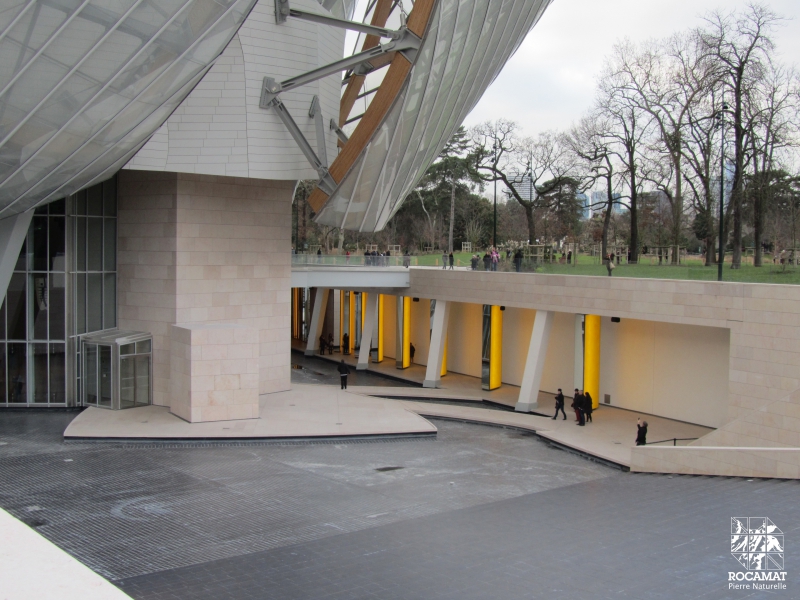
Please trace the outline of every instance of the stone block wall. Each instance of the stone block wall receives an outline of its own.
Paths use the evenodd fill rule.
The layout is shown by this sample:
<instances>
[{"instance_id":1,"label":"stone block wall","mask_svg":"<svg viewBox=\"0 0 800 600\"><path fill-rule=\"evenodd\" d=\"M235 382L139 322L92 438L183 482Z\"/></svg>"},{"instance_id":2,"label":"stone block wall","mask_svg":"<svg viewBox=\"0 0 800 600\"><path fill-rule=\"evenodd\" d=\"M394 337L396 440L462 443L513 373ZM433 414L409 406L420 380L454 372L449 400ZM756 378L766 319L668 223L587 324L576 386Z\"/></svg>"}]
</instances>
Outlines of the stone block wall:
<instances>
[{"instance_id":1,"label":"stone block wall","mask_svg":"<svg viewBox=\"0 0 800 600\"><path fill-rule=\"evenodd\" d=\"M119 176L119 273L118 296L120 328L153 332L154 339L154 404L171 405L171 326L175 324L224 322L246 325L259 333L259 394L287 390L290 384L290 365L291 205L294 182L189 174L123 170Z\"/></svg>"},{"instance_id":2,"label":"stone block wall","mask_svg":"<svg viewBox=\"0 0 800 600\"><path fill-rule=\"evenodd\" d=\"M192 423L200 422L259 418L259 332L245 325L228 323L203 323L199 324L178 324L171 327L171 354L170 358L171 390L171 412Z\"/></svg>"}]
</instances>

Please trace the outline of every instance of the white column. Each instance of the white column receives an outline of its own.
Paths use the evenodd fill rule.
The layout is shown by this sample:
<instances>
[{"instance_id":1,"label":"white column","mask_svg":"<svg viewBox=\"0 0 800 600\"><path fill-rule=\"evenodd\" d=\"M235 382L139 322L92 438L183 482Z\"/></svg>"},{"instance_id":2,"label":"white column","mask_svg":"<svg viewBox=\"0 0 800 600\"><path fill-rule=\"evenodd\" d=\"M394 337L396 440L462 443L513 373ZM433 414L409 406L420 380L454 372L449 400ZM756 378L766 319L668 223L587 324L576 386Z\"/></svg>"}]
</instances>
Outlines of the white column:
<instances>
[{"instance_id":1,"label":"white column","mask_svg":"<svg viewBox=\"0 0 800 600\"><path fill-rule=\"evenodd\" d=\"M13 271L18 259L21 248L27 234L34 210L31 210L0 220L0 293L5 296Z\"/></svg>"},{"instance_id":2,"label":"white column","mask_svg":"<svg viewBox=\"0 0 800 600\"><path fill-rule=\"evenodd\" d=\"M369 362L369 357L372 344L373 335L376 329L376 325L378 308L379 294L370 292L367 296L366 310L357 365L356 370L367 370Z\"/></svg>"},{"instance_id":3,"label":"white column","mask_svg":"<svg viewBox=\"0 0 800 600\"><path fill-rule=\"evenodd\" d=\"M529 412L538 406L538 397L547 351L550 333L554 317L554 312L550 311L537 310L533 328L518 400L515 410L519 412Z\"/></svg>"},{"instance_id":4,"label":"white column","mask_svg":"<svg viewBox=\"0 0 800 600\"><path fill-rule=\"evenodd\" d=\"M584 341L583 339L584 315L580 314L575 314L574 342L574 383L573 388L582 389L584 384ZM574 392L570 389L570 394L566 394L571 396Z\"/></svg>"},{"instance_id":5,"label":"white column","mask_svg":"<svg viewBox=\"0 0 800 600\"><path fill-rule=\"evenodd\" d=\"M431 335L430 345L425 379L423 383L423 387L428 388L435 388L440 387L441 375L444 351L447 338L447 333L449 318L450 302L440 300L436 300Z\"/></svg>"},{"instance_id":6,"label":"white column","mask_svg":"<svg viewBox=\"0 0 800 600\"><path fill-rule=\"evenodd\" d=\"M333 297L333 331L334 345L339 345L341 337L340 325L340 313L341 295L339 289L332 289Z\"/></svg>"},{"instance_id":7,"label":"white column","mask_svg":"<svg viewBox=\"0 0 800 600\"><path fill-rule=\"evenodd\" d=\"M307 356L315 355L319 349L319 339L322 334L330 289L328 288L317 288L313 307L311 320L309 328L308 340L304 354Z\"/></svg>"}]
</instances>

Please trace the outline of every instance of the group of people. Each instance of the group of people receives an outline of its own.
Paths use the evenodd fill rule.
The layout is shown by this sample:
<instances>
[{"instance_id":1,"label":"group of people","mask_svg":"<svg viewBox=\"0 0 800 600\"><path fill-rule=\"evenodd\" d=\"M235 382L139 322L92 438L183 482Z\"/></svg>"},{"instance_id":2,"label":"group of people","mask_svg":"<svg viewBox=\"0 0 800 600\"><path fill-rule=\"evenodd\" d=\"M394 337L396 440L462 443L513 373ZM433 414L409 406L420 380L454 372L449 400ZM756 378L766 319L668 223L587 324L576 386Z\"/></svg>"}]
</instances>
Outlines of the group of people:
<instances>
[{"instance_id":1,"label":"group of people","mask_svg":"<svg viewBox=\"0 0 800 600\"><path fill-rule=\"evenodd\" d=\"M593 402L592 398L589 392L584 390L578 390L577 387L574 391L573 400L571 407L575 411L577 425L584 426L588 422L592 422ZM556 404L556 411L553 420L557 419L559 410L563 416L566 421L566 415L564 409L565 397L560 387L555 398Z\"/></svg>"},{"instance_id":2,"label":"group of people","mask_svg":"<svg viewBox=\"0 0 800 600\"><path fill-rule=\"evenodd\" d=\"M576 389L574 391L573 400L571 407L575 412L576 420L576 424L584 427L586 423L592 422L593 402L591 395L588 391ZM637 420L637 436L635 442L636 445L646 445L646 439L648 423L640 418ZM555 415L552 417L553 421L557 419L559 412L563 415L563 420L567 419L564 409L565 403L565 397L560 387L558 393L555 397Z\"/></svg>"},{"instance_id":3,"label":"group of people","mask_svg":"<svg viewBox=\"0 0 800 600\"><path fill-rule=\"evenodd\" d=\"M453 252L448 253L442 253L442 259L443 269L447 269L449 264L449 269L452 270L454 269L454 257Z\"/></svg>"},{"instance_id":4,"label":"group of people","mask_svg":"<svg viewBox=\"0 0 800 600\"><path fill-rule=\"evenodd\" d=\"M333 355L334 345L333 335L329 333L327 340L323 334L319 339L319 351L320 355L324 355L327 349L329 355Z\"/></svg>"}]
</instances>

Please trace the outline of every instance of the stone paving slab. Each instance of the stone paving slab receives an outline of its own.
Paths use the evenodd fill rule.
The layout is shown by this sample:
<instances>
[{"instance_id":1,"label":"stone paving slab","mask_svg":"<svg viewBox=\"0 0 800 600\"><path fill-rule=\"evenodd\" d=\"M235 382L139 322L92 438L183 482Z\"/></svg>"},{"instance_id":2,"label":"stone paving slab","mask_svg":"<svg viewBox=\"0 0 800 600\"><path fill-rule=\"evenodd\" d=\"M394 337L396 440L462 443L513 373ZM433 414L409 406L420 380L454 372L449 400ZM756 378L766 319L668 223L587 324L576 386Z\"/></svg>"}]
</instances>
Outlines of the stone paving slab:
<instances>
[{"instance_id":1,"label":"stone paving slab","mask_svg":"<svg viewBox=\"0 0 800 600\"><path fill-rule=\"evenodd\" d=\"M269 439L364 436L435 435L436 427L416 413L393 401L370 397L341 390L336 386L300 385L294 384L291 391L260 396L260 417L255 419L198 423L189 423L170 413L167 407L151 406L115 411L92 407L84 411L71 422L64 433L64 439L107 439L141 440L150 439Z\"/></svg>"}]
</instances>

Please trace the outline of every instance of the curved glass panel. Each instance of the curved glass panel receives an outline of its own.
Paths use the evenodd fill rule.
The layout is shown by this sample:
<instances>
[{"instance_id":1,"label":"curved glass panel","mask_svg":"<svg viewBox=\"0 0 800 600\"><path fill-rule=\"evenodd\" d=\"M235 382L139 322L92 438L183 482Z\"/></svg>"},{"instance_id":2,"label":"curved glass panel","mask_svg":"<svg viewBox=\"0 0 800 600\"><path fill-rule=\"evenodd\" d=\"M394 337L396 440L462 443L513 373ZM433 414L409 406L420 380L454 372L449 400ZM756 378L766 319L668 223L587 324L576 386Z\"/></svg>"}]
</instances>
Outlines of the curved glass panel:
<instances>
[{"instance_id":1,"label":"curved glass panel","mask_svg":"<svg viewBox=\"0 0 800 600\"><path fill-rule=\"evenodd\" d=\"M105 176L110 170L123 165L177 107L228 44L257 0L38 0L34 2L12 2L10 8L0 11L0 219L51 199L66 196ZM340 0L343 11L348 2Z\"/></svg>"},{"instance_id":2,"label":"curved glass panel","mask_svg":"<svg viewBox=\"0 0 800 600\"><path fill-rule=\"evenodd\" d=\"M317 223L369 232L381 230L421 178L513 53L544 12L552 0L440 0L436 5L420 51L404 86L381 124L376 130L369 143L315 218Z\"/></svg>"}]
</instances>

